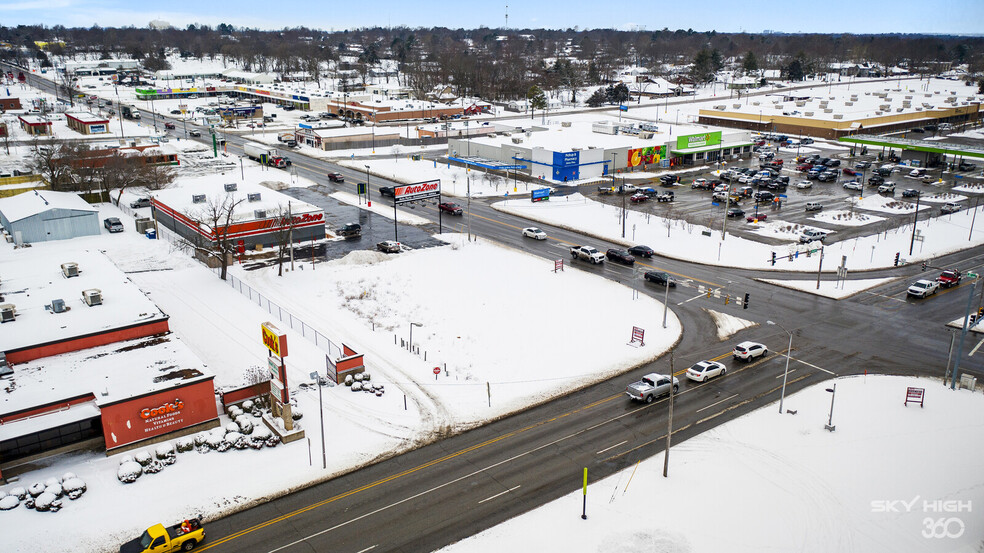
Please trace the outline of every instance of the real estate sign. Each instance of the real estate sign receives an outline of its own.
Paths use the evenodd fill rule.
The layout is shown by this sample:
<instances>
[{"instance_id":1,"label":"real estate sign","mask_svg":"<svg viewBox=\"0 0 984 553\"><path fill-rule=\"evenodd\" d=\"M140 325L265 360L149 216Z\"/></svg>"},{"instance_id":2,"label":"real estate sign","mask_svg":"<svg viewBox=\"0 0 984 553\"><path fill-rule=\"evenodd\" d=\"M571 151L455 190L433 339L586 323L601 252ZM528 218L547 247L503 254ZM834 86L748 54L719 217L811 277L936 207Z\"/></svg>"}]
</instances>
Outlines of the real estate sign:
<instances>
[{"instance_id":1,"label":"real estate sign","mask_svg":"<svg viewBox=\"0 0 984 553\"><path fill-rule=\"evenodd\" d=\"M690 135L680 136L677 140L677 150L688 149L721 144L721 130L712 132Z\"/></svg>"}]
</instances>

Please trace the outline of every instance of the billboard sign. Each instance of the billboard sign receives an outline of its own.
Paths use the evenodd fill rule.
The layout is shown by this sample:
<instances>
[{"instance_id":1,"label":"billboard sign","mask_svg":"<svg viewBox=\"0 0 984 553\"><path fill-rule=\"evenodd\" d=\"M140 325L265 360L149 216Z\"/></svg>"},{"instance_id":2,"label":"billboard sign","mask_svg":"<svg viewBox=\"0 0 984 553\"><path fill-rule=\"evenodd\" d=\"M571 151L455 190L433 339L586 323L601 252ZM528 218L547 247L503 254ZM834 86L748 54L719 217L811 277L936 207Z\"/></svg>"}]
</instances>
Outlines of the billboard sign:
<instances>
[{"instance_id":1,"label":"billboard sign","mask_svg":"<svg viewBox=\"0 0 984 553\"><path fill-rule=\"evenodd\" d=\"M550 188L542 188L540 189L536 189L531 192L531 200L535 202L547 199L549 199L550 193Z\"/></svg>"},{"instance_id":2,"label":"billboard sign","mask_svg":"<svg viewBox=\"0 0 984 553\"><path fill-rule=\"evenodd\" d=\"M635 149L628 150L628 167L636 167L641 165L656 164L660 163L665 157L665 145Z\"/></svg>"},{"instance_id":3,"label":"billboard sign","mask_svg":"<svg viewBox=\"0 0 984 553\"><path fill-rule=\"evenodd\" d=\"M677 149L688 149L721 144L721 130L712 132L690 135L680 136L677 140Z\"/></svg>"},{"instance_id":4,"label":"billboard sign","mask_svg":"<svg viewBox=\"0 0 984 553\"><path fill-rule=\"evenodd\" d=\"M397 202L406 202L440 197L440 179L434 180L396 187L394 191L394 197Z\"/></svg>"},{"instance_id":5,"label":"billboard sign","mask_svg":"<svg viewBox=\"0 0 984 553\"><path fill-rule=\"evenodd\" d=\"M287 346L286 335L278 330L276 326L269 322L264 322L261 326L263 343L271 353L282 359L287 356Z\"/></svg>"}]
</instances>

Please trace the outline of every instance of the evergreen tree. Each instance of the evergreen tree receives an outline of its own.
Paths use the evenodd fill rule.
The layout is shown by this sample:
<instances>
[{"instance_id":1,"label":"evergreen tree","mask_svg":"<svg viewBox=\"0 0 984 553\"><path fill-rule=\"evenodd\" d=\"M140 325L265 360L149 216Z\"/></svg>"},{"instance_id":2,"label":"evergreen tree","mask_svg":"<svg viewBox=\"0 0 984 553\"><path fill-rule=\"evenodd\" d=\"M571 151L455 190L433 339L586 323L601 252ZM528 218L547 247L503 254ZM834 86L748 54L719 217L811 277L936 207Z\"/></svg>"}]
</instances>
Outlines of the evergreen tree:
<instances>
[{"instance_id":1,"label":"evergreen tree","mask_svg":"<svg viewBox=\"0 0 984 553\"><path fill-rule=\"evenodd\" d=\"M745 72L748 73L754 72L758 70L758 66L757 59L753 51L748 51L745 55L742 63L742 67Z\"/></svg>"}]
</instances>

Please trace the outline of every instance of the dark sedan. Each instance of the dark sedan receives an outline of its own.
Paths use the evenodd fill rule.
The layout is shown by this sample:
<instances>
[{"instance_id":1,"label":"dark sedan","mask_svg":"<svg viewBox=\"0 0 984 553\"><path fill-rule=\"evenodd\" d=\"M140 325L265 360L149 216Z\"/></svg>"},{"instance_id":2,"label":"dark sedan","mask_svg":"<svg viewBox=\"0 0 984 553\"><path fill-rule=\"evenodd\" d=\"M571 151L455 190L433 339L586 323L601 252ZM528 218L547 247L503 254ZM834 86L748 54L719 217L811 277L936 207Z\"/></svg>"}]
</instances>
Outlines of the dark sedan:
<instances>
[{"instance_id":1,"label":"dark sedan","mask_svg":"<svg viewBox=\"0 0 984 553\"><path fill-rule=\"evenodd\" d=\"M635 259L628 251L619 249L612 248L607 250L606 255L607 259L627 265L634 265Z\"/></svg>"},{"instance_id":2,"label":"dark sedan","mask_svg":"<svg viewBox=\"0 0 984 553\"><path fill-rule=\"evenodd\" d=\"M644 275L644 279L649 282L651 282L665 286L675 287L676 283L669 277L668 273L659 271L647 271Z\"/></svg>"},{"instance_id":3,"label":"dark sedan","mask_svg":"<svg viewBox=\"0 0 984 553\"><path fill-rule=\"evenodd\" d=\"M645 258L651 258L655 253L653 249L647 246L643 245L636 245L628 249L629 253L635 256L639 256Z\"/></svg>"}]
</instances>

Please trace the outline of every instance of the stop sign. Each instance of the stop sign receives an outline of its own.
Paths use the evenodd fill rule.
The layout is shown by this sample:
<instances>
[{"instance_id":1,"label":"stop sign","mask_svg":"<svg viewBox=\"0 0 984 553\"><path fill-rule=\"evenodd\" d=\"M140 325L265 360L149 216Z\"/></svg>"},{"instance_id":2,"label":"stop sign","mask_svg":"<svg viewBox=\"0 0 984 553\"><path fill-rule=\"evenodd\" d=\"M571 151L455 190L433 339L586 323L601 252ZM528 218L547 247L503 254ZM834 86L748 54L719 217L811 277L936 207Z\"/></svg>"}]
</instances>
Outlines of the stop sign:
<instances>
[{"instance_id":1,"label":"stop sign","mask_svg":"<svg viewBox=\"0 0 984 553\"><path fill-rule=\"evenodd\" d=\"M440 367L436 367L433 369L433 373L436 375L439 375L441 371Z\"/></svg>"}]
</instances>

